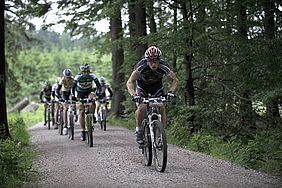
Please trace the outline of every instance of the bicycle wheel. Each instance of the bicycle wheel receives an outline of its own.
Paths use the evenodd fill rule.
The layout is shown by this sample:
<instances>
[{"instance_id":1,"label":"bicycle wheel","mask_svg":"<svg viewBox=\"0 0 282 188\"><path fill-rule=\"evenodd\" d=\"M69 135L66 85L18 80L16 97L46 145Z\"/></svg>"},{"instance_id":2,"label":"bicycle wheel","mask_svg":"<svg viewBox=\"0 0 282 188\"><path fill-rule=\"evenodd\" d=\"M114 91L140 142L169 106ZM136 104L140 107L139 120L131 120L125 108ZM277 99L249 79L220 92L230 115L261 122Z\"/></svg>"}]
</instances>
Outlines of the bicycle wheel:
<instances>
[{"instance_id":1,"label":"bicycle wheel","mask_svg":"<svg viewBox=\"0 0 282 188\"><path fill-rule=\"evenodd\" d=\"M47 120L48 130L50 130L50 125L51 119L50 115L51 116L50 108L48 108L47 111Z\"/></svg>"},{"instance_id":2,"label":"bicycle wheel","mask_svg":"<svg viewBox=\"0 0 282 188\"><path fill-rule=\"evenodd\" d=\"M60 110L59 113L59 134L62 135L63 135L63 110Z\"/></svg>"},{"instance_id":3,"label":"bicycle wheel","mask_svg":"<svg viewBox=\"0 0 282 188\"><path fill-rule=\"evenodd\" d=\"M164 172L167 164L167 143L165 131L161 122L160 121L156 121L153 123L154 131L154 142L153 146L154 158L155 166L156 170L160 172Z\"/></svg>"},{"instance_id":4,"label":"bicycle wheel","mask_svg":"<svg viewBox=\"0 0 282 188\"><path fill-rule=\"evenodd\" d=\"M105 110L102 110L101 115L101 130L102 128L105 132L106 130L106 114Z\"/></svg>"},{"instance_id":5,"label":"bicycle wheel","mask_svg":"<svg viewBox=\"0 0 282 188\"><path fill-rule=\"evenodd\" d=\"M70 115L69 118L69 128L68 133L69 139L73 140L74 138L74 119L73 115Z\"/></svg>"},{"instance_id":6,"label":"bicycle wheel","mask_svg":"<svg viewBox=\"0 0 282 188\"><path fill-rule=\"evenodd\" d=\"M89 147L93 147L93 132L92 119L92 115L88 114L86 116L86 128L87 128L86 132L86 136L87 142L89 146Z\"/></svg>"},{"instance_id":7,"label":"bicycle wheel","mask_svg":"<svg viewBox=\"0 0 282 188\"><path fill-rule=\"evenodd\" d=\"M145 166L151 166L152 162L152 144L151 140L150 131L148 126L147 121L145 118L142 122L143 135L144 141L144 145L142 147L142 153L144 157L144 162Z\"/></svg>"}]
</instances>

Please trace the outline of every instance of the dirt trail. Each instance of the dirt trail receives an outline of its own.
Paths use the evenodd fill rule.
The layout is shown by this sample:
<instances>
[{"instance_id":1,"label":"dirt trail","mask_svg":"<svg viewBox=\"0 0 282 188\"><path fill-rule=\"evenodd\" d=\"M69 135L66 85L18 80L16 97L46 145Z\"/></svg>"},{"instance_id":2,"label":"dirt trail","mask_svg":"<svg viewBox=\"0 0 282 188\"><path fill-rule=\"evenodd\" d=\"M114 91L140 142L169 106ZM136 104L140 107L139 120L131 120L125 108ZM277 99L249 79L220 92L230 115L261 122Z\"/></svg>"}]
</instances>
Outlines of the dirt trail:
<instances>
[{"instance_id":1,"label":"dirt trail","mask_svg":"<svg viewBox=\"0 0 282 188\"><path fill-rule=\"evenodd\" d=\"M85 142L80 141L80 130L76 124L75 130L75 136L74 140L70 140L65 136L60 136L57 130L53 129L49 130L40 123L29 129L32 136L32 143L36 150L41 153L35 162L35 166L39 169L40 175L38 181L24 185L23 187L50 188L65 188L67 187L78 188L99 187L97 188L126 187L183 187L187 188L204 187L212 187L217 188L221 187L228 188L232 187L236 188L241 187L267 188L282 187L282 182L280 178L267 175L253 170L249 170L231 163L198 153L182 149L173 145L168 145L168 163L165 173L156 172L153 166L149 167L143 165L143 159L140 150L135 142L135 137L133 132L124 128L113 126L109 126L107 131L103 131L95 124L94 147L90 149Z\"/></svg>"}]
</instances>

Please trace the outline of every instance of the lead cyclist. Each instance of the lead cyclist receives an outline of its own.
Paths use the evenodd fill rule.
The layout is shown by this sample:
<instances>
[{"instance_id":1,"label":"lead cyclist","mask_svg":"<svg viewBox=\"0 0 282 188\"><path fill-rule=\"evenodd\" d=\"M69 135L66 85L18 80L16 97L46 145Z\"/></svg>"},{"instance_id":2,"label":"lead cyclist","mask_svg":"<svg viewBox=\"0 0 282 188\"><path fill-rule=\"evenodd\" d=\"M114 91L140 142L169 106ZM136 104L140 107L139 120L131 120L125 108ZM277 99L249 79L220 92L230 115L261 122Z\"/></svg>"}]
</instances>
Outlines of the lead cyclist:
<instances>
[{"instance_id":1,"label":"lead cyclist","mask_svg":"<svg viewBox=\"0 0 282 188\"><path fill-rule=\"evenodd\" d=\"M164 61L161 57L161 53L160 49L154 46L150 46L145 53L145 58L141 59L137 64L130 77L127 82L127 88L129 93L137 104L137 109L135 113L136 125L136 140L138 144L143 144L143 138L141 124L146 112L146 104L140 104L141 97L147 97L150 95L156 97L165 96L163 85L163 79L164 74L171 81L170 88L166 96L170 99L175 97L175 93L179 82L175 74ZM159 107L162 118L162 122L165 129L167 125L166 112L164 104Z\"/></svg>"}]
</instances>

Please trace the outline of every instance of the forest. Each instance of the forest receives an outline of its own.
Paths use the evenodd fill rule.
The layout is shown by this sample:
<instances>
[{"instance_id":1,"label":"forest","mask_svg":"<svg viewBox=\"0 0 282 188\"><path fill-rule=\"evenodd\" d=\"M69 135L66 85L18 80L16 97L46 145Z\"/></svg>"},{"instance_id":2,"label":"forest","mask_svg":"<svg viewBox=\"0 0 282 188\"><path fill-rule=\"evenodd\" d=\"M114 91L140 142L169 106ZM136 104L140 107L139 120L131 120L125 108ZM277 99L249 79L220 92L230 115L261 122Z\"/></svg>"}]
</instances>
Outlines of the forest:
<instances>
[{"instance_id":1,"label":"forest","mask_svg":"<svg viewBox=\"0 0 282 188\"><path fill-rule=\"evenodd\" d=\"M5 103L0 103L1 123L0 138L7 138L9 135L7 119L2 116L7 109L26 96L37 102L41 87L46 79L53 81L62 74L63 69L69 67L75 74L82 63L88 62L98 76L104 76L113 89L112 117L124 122L133 121L135 107L126 88L126 82L134 66L144 55L145 50L152 45L159 47L163 54L162 58L168 63L180 81L176 100L171 104L167 105L169 122L168 134L172 142L187 148L232 161L247 167L269 172L276 175L282 175L282 123L281 119L282 97L282 2L278 0L134 0L60 0L47 2L36 0L17 1L6 0L4 21L5 35L5 62L1 60L1 71L5 69L6 83L0 82L2 97L4 93ZM58 21L44 25L39 31L29 20L35 17L45 17L55 6L58 10ZM100 33L95 28L95 23L104 19L110 23L110 32ZM53 24L65 24L65 33L59 34L51 29ZM164 77L166 89L169 83Z\"/></svg>"}]
</instances>

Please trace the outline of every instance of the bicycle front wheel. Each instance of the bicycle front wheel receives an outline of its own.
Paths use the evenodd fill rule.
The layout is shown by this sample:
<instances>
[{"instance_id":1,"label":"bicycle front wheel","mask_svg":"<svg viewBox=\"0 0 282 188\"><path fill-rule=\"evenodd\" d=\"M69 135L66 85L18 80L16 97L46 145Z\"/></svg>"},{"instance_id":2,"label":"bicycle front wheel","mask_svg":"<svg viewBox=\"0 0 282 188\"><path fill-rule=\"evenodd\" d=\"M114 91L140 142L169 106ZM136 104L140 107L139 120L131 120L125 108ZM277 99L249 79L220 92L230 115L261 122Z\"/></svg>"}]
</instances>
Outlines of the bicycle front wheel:
<instances>
[{"instance_id":1,"label":"bicycle front wheel","mask_svg":"<svg viewBox=\"0 0 282 188\"><path fill-rule=\"evenodd\" d=\"M47 114L47 120L48 130L50 130L50 126L51 116L50 118L51 114L50 110L48 107Z\"/></svg>"},{"instance_id":2,"label":"bicycle front wheel","mask_svg":"<svg viewBox=\"0 0 282 188\"><path fill-rule=\"evenodd\" d=\"M154 157L155 167L158 172L164 172L167 164L167 143L165 131L161 122L160 121L156 121L153 123L154 131L154 142L153 147Z\"/></svg>"},{"instance_id":3,"label":"bicycle front wheel","mask_svg":"<svg viewBox=\"0 0 282 188\"><path fill-rule=\"evenodd\" d=\"M62 135L63 135L63 110L60 110L59 113L59 134Z\"/></svg>"},{"instance_id":4,"label":"bicycle front wheel","mask_svg":"<svg viewBox=\"0 0 282 188\"><path fill-rule=\"evenodd\" d=\"M86 128L87 128L86 132L86 136L87 142L89 146L89 147L93 147L93 128L92 119L92 115L88 114L86 116Z\"/></svg>"},{"instance_id":5,"label":"bicycle front wheel","mask_svg":"<svg viewBox=\"0 0 282 188\"><path fill-rule=\"evenodd\" d=\"M152 144L151 140L150 131L146 120L145 118L142 122L143 136L144 140L144 144L142 150L142 151L144 158L144 162L145 166L151 166L152 162Z\"/></svg>"},{"instance_id":6,"label":"bicycle front wheel","mask_svg":"<svg viewBox=\"0 0 282 188\"><path fill-rule=\"evenodd\" d=\"M106 114L105 110L102 110L101 115L101 129L102 127L105 132L106 130Z\"/></svg>"},{"instance_id":7,"label":"bicycle front wheel","mask_svg":"<svg viewBox=\"0 0 282 188\"><path fill-rule=\"evenodd\" d=\"M73 115L70 115L69 118L69 130L68 131L69 139L73 140L74 138L74 119Z\"/></svg>"}]
</instances>

